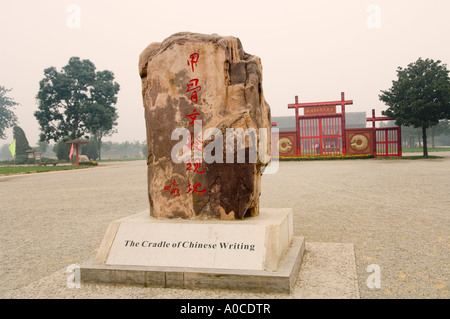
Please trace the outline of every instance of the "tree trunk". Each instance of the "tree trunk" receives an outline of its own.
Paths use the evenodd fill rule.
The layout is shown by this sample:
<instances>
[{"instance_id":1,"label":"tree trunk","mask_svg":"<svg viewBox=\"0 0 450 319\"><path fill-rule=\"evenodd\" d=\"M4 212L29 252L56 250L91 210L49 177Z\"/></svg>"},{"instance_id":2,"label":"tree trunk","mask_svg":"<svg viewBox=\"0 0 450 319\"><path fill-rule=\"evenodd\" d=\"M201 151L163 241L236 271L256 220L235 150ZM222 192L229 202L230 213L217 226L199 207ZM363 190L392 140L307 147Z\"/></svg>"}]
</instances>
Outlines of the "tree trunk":
<instances>
[{"instance_id":1,"label":"tree trunk","mask_svg":"<svg viewBox=\"0 0 450 319\"><path fill-rule=\"evenodd\" d=\"M101 147L102 143L101 139L99 139L98 144L98 152L99 162L101 159Z\"/></svg>"},{"instance_id":2,"label":"tree trunk","mask_svg":"<svg viewBox=\"0 0 450 319\"><path fill-rule=\"evenodd\" d=\"M94 138L95 140L98 153L98 159L100 162L101 158L101 154L102 140L103 134L98 132L95 135L94 133Z\"/></svg>"},{"instance_id":3,"label":"tree trunk","mask_svg":"<svg viewBox=\"0 0 450 319\"><path fill-rule=\"evenodd\" d=\"M422 128L423 150L423 156L426 157L428 156L427 141L426 127L424 125Z\"/></svg>"}]
</instances>

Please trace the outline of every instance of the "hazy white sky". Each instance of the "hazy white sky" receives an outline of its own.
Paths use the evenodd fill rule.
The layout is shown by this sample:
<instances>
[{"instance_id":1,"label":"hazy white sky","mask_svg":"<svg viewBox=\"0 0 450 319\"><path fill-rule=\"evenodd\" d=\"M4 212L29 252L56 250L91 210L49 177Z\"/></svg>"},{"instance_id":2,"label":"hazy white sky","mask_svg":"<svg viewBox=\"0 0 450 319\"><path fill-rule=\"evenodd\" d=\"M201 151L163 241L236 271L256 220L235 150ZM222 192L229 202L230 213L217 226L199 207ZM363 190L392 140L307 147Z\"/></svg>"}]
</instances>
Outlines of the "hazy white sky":
<instances>
[{"instance_id":1,"label":"hazy white sky","mask_svg":"<svg viewBox=\"0 0 450 319\"><path fill-rule=\"evenodd\" d=\"M355 103L347 107L347 111L369 111L375 107L378 116L386 108L378 98L380 91L390 87L398 66L403 67L419 58L430 58L450 64L449 26L450 0L411 1L395 0L334 0L326 1L250 0L208 1L198 0L162 1L70 0L0 0L0 85L14 89L8 95L20 104L15 111L31 145L35 145L39 137L39 126L32 113L38 109L35 97L45 68L55 65L60 71L72 55L91 60L99 70L112 70L121 87L117 105L119 116L118 133L105 140L119 141L145 141L145 126L141 94L141 85L137 66L139 53L151 42L159 42L176 32L187 31L208 34L232 35L240 38L246 52L260 57L263 65L263 90L274 116L293 115L293 110L287 109L287 103L293 103L295 94L303 102L339 100L341 91ZM79 28L74 19L76 12L71 10L71 4L80 9ZM7 140L0 140L0 144L12 142L12 130L8 130Z\"/></svg>"}]
</instances>

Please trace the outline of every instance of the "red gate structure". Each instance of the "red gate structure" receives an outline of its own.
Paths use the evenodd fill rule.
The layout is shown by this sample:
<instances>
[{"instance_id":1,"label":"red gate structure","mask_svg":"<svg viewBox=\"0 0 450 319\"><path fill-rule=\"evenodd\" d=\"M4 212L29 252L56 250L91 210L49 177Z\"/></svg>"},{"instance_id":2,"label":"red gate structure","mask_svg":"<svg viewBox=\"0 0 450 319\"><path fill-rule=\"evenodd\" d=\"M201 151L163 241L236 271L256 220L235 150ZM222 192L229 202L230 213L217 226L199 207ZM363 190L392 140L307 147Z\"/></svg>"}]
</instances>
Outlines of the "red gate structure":
<instances>
[{"instance_id":1,"label":"red gate structure","mask_svg":"<svg viewBox=\"0 0 450 319\"><path fill-rule=\"evenodd\" d=\"M296 148L296 131L284 131L279 133L276 135L272 135L272 139L271 143L273 148L276 147L276 153L274 149L272 152L272 154L279 154L279 156L283 156L294 157L297 155Z\"/></svg>"},{"instance_id":2,"label":"red gate structure","mask_svg":"<svg viewBox=\"0 0 450 319\"><path fill-rule=\"evenodd\" d=\"M402 156L401 137L401 126L389 127L375 127L376 121L382 121L393 120L393 118L387 117L376 117L374 108L372 111L372 117L366 118L366 122L372 122L372 128L360 128L346 129L345 118L345 106L353 104L353 100L345 100L344 92L341 92L341 100L337 101L302 103L298 103L298 96L295 96L295 103L288 104L288 108L295 108L295 131L281 131L272 140L272 147L278 148L279 156L286 157L343 154L358 155L391 156ZM336 106L341 105L341 113L336 113ZM299 108L304 108L304 115L299 115ZM271 125L276 126L276 122Z\"/></svg>"},{"instance_id":3,"label":"red gate structure","mask_svg":"<svg viewBox=\"0 0 450 319\"><path fill-rule=\"evenodd\" d=\"M372 111L372 117L365 120L369 122L372 122L373 136L375 148L374 149L374 157L379 157L383 156L387 157L392 156L396 156L401 157L402 155L401 130L401 126L391 127L375 127L375 121L381 121L394 120L393 118L387 117L376 117L374 108Z\"/></svg>"},{"instance_id":4,"label":"red gate structure","mask_svg":"<svg viewBox=\"0 0 450 319\"><path fill-rule=\"evenodd\" d=\"M346 129L346 139L348 147L347 150L347 154L354 155L369 155L374 153L374 137L373 139L374 132L372 128L354 128L352 129Z\"/></svg>"},{"instance_id":5,"label":"red gate structure","mask_svg":"<svg viewBox=\"0 0 450 319\"><path fill-rule=\"evenodd\" d=\"M292 153L298 156L325 155L342 154L346 154L345 127L345 105L349 105L353 104L353 100L345 100L344 95L342 91L340 101L319 102L305 103L298 103L298 96L295 96L295 104L288 104L288 108L295 108L296 133L295 140L295 147ZM304 115L299 115L298 108L304 108ZM341 105L341 113L336 113L336 106ZM280 139L283 137L280 134ZM292 137L290 140L294 140Z\"/></svg>"},{"instance_id":6,"label":"red gate structure","mask_svg":"<svg viewBox=\"0 0 450 319\"><path fill-rule=\"evenodd\" d=\"M298 120L299 124L300 150L300 154L305 156L316 155L327 155L340 154L343 152L344 144L341 114L336 114L332 116L307 118L300 116Z\"/></svg>"}]
</instances>

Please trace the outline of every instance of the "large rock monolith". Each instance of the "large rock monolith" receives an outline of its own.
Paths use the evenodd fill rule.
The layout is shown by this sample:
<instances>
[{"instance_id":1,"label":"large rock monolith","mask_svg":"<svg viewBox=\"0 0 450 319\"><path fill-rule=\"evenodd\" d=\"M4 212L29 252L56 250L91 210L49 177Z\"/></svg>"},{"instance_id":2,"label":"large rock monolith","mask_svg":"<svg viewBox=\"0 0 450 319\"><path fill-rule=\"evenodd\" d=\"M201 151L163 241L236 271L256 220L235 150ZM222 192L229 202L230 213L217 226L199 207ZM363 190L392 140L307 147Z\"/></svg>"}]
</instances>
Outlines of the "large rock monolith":
<instances>
[{"instance_id":1,"label":"large rock monolith","mask_svg":"<svg viewBox=\"0 0 450 319\"><path fill-rule=\"evenodd\" d=\"M262 86L262 65L259 57L245 53L239 39L231 36L207 35L191 33L176 33L160 43L151 43L141 54L139 60L139 71L142 81L142 92L145 115L147 138L148 188L150 212L153 217L169 218L218 219L238 219L259 214L259 199L261 191L261 169L268 164L270 156L270 109L264 98Z\"/></svg>"}]
</instances>

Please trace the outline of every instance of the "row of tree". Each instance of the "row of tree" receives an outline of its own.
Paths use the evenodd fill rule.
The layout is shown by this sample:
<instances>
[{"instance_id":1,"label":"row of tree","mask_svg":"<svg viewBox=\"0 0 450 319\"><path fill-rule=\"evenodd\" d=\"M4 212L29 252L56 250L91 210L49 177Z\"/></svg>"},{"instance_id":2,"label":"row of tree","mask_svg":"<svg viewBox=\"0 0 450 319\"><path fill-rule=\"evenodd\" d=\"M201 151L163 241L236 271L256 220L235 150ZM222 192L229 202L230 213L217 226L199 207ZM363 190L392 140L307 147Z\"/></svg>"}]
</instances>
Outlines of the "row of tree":
<instances>
[{"instance_id":1,"label":"row of tree","mask_svg":"<svg viewBox=\"0 0 450 319\"><path fill-rule=\"evenodd\" d=\"M412 148L423 147L423 135L422 128L415 128L411 126L402 126L401 128L403 145ZM450 144L444 144L445 139L444 136L450 136L450 126L448 120L444 119L439 122L439 124L427 129L426 135L431 138L431 147L434 148L436 147L436 142L438 139L441 141L440 144L445 145L450 145ZM438 138L442 136L443 138Z\"/></svg>"},{"instance_id":2,"label":"row of tree","mask_svg":"<svg viewBox=\"0 0 450 319\"><path fill-rule=\"evenodd\" d=\"M56 143L51 144L47 142L43 142L39 141L35 146L30 146L24 131L20 127L16 126L13 129L13 136L16 141L16 163L26 163L28 154L27 153L28 150L32 150L40 152L43 158L56 157L60 160L69 161L70 145L65 144L64 140L61 140ZM141 142L137 141L131 142L127 141L123 142L114 142L108 141L103 143L102 151L104 159L113 159L140 158L144 159L146 155L146 142ZM99 156L96 144L91 142L85 145L80 145L80 154L88 156L89 159L94 160L98 160ZM4 144L0 149L0 160L6 160L11 158L11 154L9 150L9 144Z\"/></svg>"},{"instance_id":3,"label":"row of tree","mask_svg":"<svg viewBox=\"0 0 450 319\"><path fill-rule=\"evenodd\" d=\"M110 71L97 71L95 66L90 60L83 60L73 56L60 72L54 66L44 70L44 78L40 82L37 96L38 104L38 110L34 114L40 126L40 140L59 142L82 137L91 139L100 159L103 136L114 134L118 116L115 105L120 87L114 80L114 74ZM391 88L380 92L379 99L387 104L388 109L381 113L395 119L397 125L422 129L422 135L424 156L428 156L427 143L427 135L429 128L433 134L442 120L450 120L450 83L449 72L444 64L439 61L419 58L416 62L409 64L406 68L398 67L397 72L398 79L394 80ZM12 110L18 104L6 96L8 90L0 86L0 138L5 139L5 129L14 126L17 122L17 118Z\"/></svg>"},{"instance_id":4,"label":"row of tree","mask_svg":"<svg viewBox=\"0 0 450 319\"><path fill-rule=\"evenodd\" d=\"M121 143L108 141L109 142L104 142L102 147L104 159L110 159L141 158L145 158L146 150L146 142L142 142L137 141L133 142L126 141ZM85 145L80 145L80 153L87 156L89 159L94 160L101 159L99 155L97 146L91 142ZM60 160L63 159L67 160L69 155L70 149L70 145L65 144L65 143L61 141L53 145L52 149L55 154Z\"/></svg>"}]
</instances>

